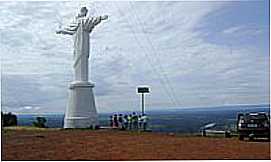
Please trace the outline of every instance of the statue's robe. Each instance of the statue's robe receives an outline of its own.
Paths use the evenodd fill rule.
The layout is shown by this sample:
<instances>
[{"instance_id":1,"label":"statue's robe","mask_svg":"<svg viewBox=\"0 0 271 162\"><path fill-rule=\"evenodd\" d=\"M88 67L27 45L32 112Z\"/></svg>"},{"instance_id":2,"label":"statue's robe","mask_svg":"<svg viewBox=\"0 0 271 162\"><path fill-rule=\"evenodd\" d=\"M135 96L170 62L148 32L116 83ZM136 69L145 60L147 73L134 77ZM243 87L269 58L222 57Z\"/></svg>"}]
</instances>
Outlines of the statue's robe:
<instances>
[{"instance_id":1,"label":"statue's robe","mask_svg":"<svg viewBox=\"0 0 271 162\"><path fill-rule=\"evenodd\" d=\"M85 25L86 18L81 18L79 19L78 20L79 24L75 34L73 35L74 39L74 62L73 66L75 71L75 81L88 81L88 67L89 49L89 31L85 30L84 24Z\"/></svg>"}]
</instances>

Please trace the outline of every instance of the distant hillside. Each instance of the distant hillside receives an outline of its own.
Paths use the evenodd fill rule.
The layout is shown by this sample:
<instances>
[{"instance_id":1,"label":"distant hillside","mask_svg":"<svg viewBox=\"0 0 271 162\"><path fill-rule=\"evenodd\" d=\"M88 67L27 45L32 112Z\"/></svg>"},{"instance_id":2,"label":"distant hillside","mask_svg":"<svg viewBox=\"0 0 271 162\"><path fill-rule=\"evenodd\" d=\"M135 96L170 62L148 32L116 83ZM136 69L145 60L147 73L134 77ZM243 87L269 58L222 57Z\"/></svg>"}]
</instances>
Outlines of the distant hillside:
<instances>
[{"instance_id":1,"label":"distant hillside","mask_svg":"<svg viewBox=\"0 0 271 162\"><path fill-rule=\"evenodd\" d=\"M208 108L188 108L180 109L162 110L146 111L150 119L149 125L153 132L170 132L189 133L193 133L198 132L200 128L206 124L215 122L217 124L216 129L220 130L229 129L235 129L236 117L238 112L257 112L259 111L270 112L269 105L245 105L239 106L228 106ZM46 117L47 121L47 126L55 128L59 127L63 127L64 114L42 114L40 115ZM22 126L27 126L32 125L32 123L38 115L28 114L18 115L18 124ZM105 126L109 126L109 116L113 114L109 113L100 113L99 116L100 125ZM124 114L127 113L132 113L130 112L119 112Z\"/></svg>"}]
</instances>

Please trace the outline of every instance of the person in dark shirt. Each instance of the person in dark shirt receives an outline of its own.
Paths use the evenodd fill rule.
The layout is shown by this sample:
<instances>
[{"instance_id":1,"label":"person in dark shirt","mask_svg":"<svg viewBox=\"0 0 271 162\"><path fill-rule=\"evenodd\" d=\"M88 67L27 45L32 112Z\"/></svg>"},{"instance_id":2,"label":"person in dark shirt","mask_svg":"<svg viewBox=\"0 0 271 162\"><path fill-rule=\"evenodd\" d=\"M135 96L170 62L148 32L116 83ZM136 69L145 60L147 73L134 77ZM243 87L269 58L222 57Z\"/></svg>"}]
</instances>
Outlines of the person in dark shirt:
<instances>
[{"instance_id":1,"label":"person in dark shirt","mask_svg":"<svg viewBox=\"0 0 271 162\"><path fill-rule=\"evenodd\" d=\"M110 127L112 127L112 129L114 125L113 122L113 116L111 115L109 120L110 122Z\"/></svg>"},{"instance_id":2,"label":"person in dark shirt","mask_svg":"<svg viewBox=\"0 0 271 162\"><path fill-rule=\"evenodd\" d=\"M142 127L142 122L141 115L139 115L138 118L138 124L140 130Z\"/></svg>"},{"instance_id":3,"label":"person in dark shirt","mask_svg":"<svg viewBox=\"0 0 271 162\"><path fill-rule=\"evenodd\" d=\"M113 120L115 128L116 127L120 126L118 124L118 118L117 114L114 114Z\"/></svg>"},{"instance_id":4,"label":"person in dark shirt","mask_svg":"<svg viewBox=\"0 0 271 162\"><path fill-rule=\"evenodd\" d=\"M124 129L127 130L128 128L128 115L124 115L123 121L124 125Z\"/></svg>"},{"instance_id":5,"label":"person in dark shirt","mask_svg":"<svg viewBox=\"0 0 271 162\"><path fill-rule=\"evenodd\" d=\"M133 113L132 119L133 123L133 128L137 130L138 128L138 117L134 111Z\"/></svg>"},{"instance_id":6,"label":"person in dark shirt","mask_svg":"<svg viewBox=\"0 0 271 162\"><path fill-rule=\"evenodd\" d=\"M118 120L119 124L119 128L123 130L124 129L123 118L122 114L119 114Z\"/></svg>"}]
</instances>

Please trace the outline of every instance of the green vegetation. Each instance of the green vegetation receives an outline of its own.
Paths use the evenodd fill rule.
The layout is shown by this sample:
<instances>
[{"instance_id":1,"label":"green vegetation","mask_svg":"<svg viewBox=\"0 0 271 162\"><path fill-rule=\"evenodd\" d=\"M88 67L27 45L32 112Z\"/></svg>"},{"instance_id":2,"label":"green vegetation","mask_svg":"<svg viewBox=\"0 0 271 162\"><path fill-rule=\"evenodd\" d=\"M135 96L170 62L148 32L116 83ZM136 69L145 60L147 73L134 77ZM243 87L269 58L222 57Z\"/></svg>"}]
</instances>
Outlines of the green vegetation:
<instances>
[{"instance_id":1,"label":"green vegetation","mask_svg":"<svg viewBox=\"0 0 271 162\"><path fill-rule=\"evenodd\" d=\"M45 124L47 120L43 117L37 117L35 122L33 122L33 126L40 128L46 128L46 125Z\"/></svg>"},{"instance_id":2,"label":"green vegetation","mask_svg":"<svg viewBox=\"0 0 271 162\"><path fill-rule=\"evenodd\" d=\"M56 131L64 129L62 128L40 128L32 126L9 126L11 127L6 127L3 129L4 133L12 132L21 131Z\"/></svg>"},{"instance_id":3,"label":"green vegetation","mask_svg":"<svg viewBox=\"0 0 271 162\"><path fill-rule=\"evenodd\" d=\"M2 126L6 127L7 126L16 126L17 124L17 116L13 114L10 112L6 114L5 115L2 111L1 113L2 121Z\"/></svg>"}]
</instances>

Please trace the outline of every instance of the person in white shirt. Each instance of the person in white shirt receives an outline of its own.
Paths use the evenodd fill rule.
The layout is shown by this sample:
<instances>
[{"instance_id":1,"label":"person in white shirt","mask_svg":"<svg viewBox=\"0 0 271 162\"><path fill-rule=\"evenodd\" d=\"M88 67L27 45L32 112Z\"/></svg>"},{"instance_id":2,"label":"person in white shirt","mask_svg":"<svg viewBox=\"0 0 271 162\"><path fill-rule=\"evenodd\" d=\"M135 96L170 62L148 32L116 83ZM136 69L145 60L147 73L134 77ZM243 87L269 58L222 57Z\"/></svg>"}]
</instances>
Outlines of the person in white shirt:
<instances>
[{"instance_id":1,"label":"person in white shirt","mask_svg":"<svg viewBox=\"0 0 271 162\"><path fill-rule=\"evenodd\" d=\"M145 131L147 128L148 120L149 120L146 114L143 114L141 118L143 125L143 130Z\"/></svg>"},{"instance_id":2,"label":"person in white shirt","mask_svg":"<svg viewBox=\"0 0 271 162\"><path fill-rule=\"evenodd\" d=\"M128 126L129 130L132 130L132 114L129 114L128 118L127 116L128 122Z\"/></svg>"}]
</instances>

